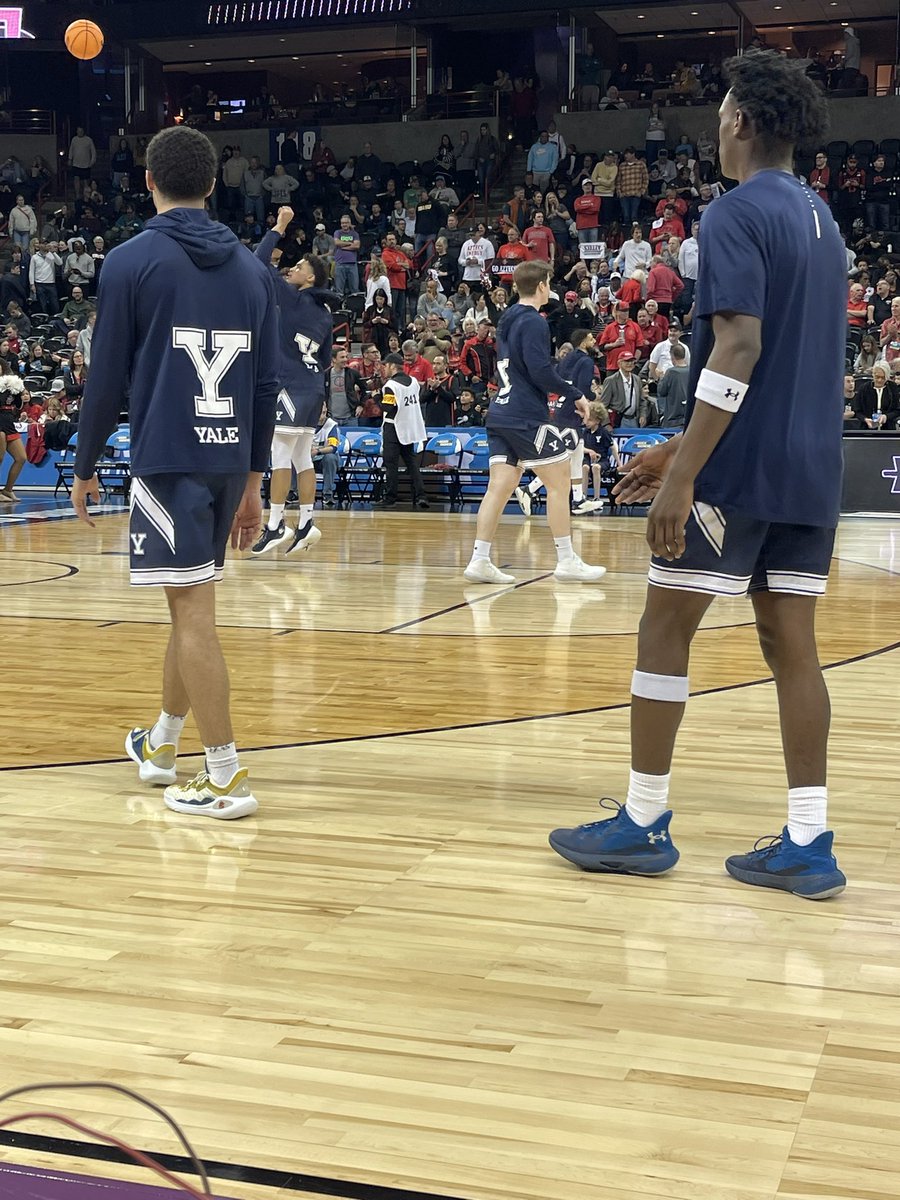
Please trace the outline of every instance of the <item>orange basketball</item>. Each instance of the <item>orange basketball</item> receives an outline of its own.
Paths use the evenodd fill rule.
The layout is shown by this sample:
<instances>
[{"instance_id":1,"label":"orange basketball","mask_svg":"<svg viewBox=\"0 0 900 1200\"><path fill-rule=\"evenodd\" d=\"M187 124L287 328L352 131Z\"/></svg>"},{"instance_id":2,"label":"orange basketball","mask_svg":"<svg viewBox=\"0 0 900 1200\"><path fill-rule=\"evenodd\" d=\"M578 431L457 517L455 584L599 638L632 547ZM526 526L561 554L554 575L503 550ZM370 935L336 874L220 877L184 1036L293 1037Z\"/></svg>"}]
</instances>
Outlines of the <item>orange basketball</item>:
<instances>
[{"instance_id":1,"label":"orange basketball","mask_svg":"<svg viewBox=\"0 0 900 1200\"><path fill-rule=\"evenodd\" d=\"M104 45L104 38L103 33L99 26L92 21L85 19L80 19L71 23L66 29L64 37L66 47L73 56L81 60L91 60L99 55Z\"/></svg>"}]
</instances>

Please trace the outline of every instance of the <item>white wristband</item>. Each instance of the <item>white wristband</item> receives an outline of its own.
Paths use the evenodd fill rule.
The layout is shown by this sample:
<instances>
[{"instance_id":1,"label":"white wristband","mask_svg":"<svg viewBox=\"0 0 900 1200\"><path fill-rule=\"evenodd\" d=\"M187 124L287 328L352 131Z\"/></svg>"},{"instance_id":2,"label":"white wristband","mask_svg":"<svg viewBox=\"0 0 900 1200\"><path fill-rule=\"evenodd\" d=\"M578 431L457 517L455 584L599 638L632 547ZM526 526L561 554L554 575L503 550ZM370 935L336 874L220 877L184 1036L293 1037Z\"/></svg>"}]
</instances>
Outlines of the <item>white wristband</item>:
<instances>
[{"instance_id":1,"label":"white wristband","mask_svg":"<svg viewBox=\"0 0 900 1200\"><path fill-rule=\"evenodd\" d=\"M733 413L738 411L748 389L748 384L705 368L701 371L696 390L696 398L714 407Z\"/></svg>"}]
</instances>

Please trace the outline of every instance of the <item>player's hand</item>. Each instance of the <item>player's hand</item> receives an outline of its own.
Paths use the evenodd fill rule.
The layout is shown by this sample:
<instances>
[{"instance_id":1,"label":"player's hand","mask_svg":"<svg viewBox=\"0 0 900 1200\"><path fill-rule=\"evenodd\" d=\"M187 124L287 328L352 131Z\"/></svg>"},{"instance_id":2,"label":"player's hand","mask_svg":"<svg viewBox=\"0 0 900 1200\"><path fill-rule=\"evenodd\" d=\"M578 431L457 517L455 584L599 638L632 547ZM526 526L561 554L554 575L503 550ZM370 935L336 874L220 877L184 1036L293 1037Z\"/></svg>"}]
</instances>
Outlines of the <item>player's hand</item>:
<instances>
[{"instance_id":1,"label":"player's hand","mask_svg":"<svg viewBox=\"0 0 900 1200\"><path fill-rule=\"evenodd\" d=\"M294 210L289 206L281 206L279 209L275 228L279 233L283 235L294 218Z\"/></svg>"},{"instance_id":2,"label":"player's hand","mask_svg":"<svg viewBox=\"0 0 900 1200\"><path fill-rule=\"evenodd\" d=\"M641 503L652 500L660 489L676 449L678 439L673 439L648 448L640 452L628 462L626 472L613 490L613 494L621 504Z\"/></svg>"},{"instance_id":3,"label":"player's hand","mask_svg":"<svg viewBox=\"0 0 900 1200\"><path fill-rule=\"evenodd\" d=\"M98 479L95 473L90 480L83 480L75 476L72 489L71 496L72 504L77 517L91 527L95 527L95 520L88 514L87 503L89 499L98 505L100 501L100 492Z\"/></svg>"},{"instance_id":4,"label":"player's hand","mask_svg":"<svg viewBox=\"0 0 900 1200\"><path fill-rule=\"evenodd\" d=\"M694 495L693 481L685 482L672 478L663 482L650 508L646 538L653 554L670 561L679 559L685 552L685 527L690 516Z\"/></svg>"},{"instance_id":5,"label":"player's hand","mask_svg":"<svg viewBox=\"0 0 900 1200\"><path fill-rule=\"evenodd\" d=\"M262 504L258 481L254 480L246 486L234 518L231 533L231 545L233 549L247 550L255 542L262 525Z\"/></svg>"}]
</instances>

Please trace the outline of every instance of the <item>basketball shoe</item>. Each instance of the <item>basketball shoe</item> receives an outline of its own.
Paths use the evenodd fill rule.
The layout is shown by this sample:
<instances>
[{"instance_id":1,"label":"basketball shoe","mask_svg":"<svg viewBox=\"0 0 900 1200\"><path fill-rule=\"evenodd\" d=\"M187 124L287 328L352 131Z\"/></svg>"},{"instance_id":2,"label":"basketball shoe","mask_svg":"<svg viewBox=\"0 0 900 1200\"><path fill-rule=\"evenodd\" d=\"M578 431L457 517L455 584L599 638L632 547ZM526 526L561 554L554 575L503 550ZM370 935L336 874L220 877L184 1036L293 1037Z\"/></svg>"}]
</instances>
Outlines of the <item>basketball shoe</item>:
<instances>
[{"instance_id":1,"label":"basketball shoe","mask_svg":"<svg viewBox=\"0 0 900 1200\"><path fill-rule=\"evenodd\" d=\"M163 744L157 748L151 748L149 738L150 730L145 728L134 728L127 735L125 741L125 750L129 758L139 766L139 776L142 782L160 786L174 784L177 777L175 765L176 759L176 747L172 744Z\"/></svg>"},{"instance_id":2,"label":"basketball shoe","mask_svg":"<svg viewBox=\"0 0 900 1200\"><path fill-rule=\"evenodd\" d=\"M806 846L799 846L792 842L787 826L780 835L771 835L758 839L752 851L746 854L730 856L725 863L726 871L738 881L751 885L784 890L807 899L820 900L839 894L846 887L846 878L839 868L832 852L833 832L825 831Z\"/></svg>"},{"instance_id":3,"label":"basketball shoe","mask_svg":"<svg viewBox=\"0 0 900 1200\"><path fill-rule=\"evenodd\" d=\"M473 558L468 565L463 573L466 580L475 583L498 584L513 584L516 577L503 572L490 560L486 558Z\"/></svg>"},{"instance_id":4,"label":"basketball shoe","mask_svg":"<svg viewBox=\"0 0 900 1200\"><path fill-rule=\"evenodd\" d=\"M524 488L520 487L515 488L514 494L517 502L521 510L526 517L530 517L532 512L532 498L530 493Z\"/></svg>"},{"instance_id":5,"label":"basketball shoe","mask_svg":"<svg viewBox=\"0 0 900 1200\"><path fill-rule=\"evenodd\" d=\"M674 867L680 856L671 839L668 828L673 812L667 811L649 827L638 826L630 817L625 808L612 798L604 797L599 802L602 808L617 809L614 817L571 828L555 829L549 836L549 843L556 852L569 861L589 871L639 875L658 875Z\"/></svg>"},{"instance_id":6,"label":"basketball shoe","mask_svg":"<svg viewBox=\"0 0 900 1200\"><path fill-rule=\"evenodd\" d=\"M186 784L167 787L164 796L165 805L174 811L192 815L203 815L224 820L231 820L254 814L258 809L258 802L250 790L247 769L239 768L225 787L214 785L205 769Z\"/></svg>"},{"instance_id":7,"label":"basketball shoe","mask_svg":"<svg viewBox=\"0 0 900 1200\"><path fill-rule=\"evenodd\" d=\"M294 536L294 532L290 527L286 527L285 522L282 520L276 529L264 528L258 540L251 548L251 554L258 556L277 549Z\"/></svg>"},{"instance_id":8,"label":"basketball shoe","mask_svg":"<svg viewBox=\"0 0 900 1200\"><path fill-rule=\"evenodd\" d=\"M321 531L309 520L302 528L298 528L291 543L284 552L288 555L300 550L310 550L322 537Z\"/></svg>"},{"instance_id":9,"label":"basketball shoe","mask_svg":"<svg viewBox=\"0 0 900 1200\"><path fill-rule=\"evenodd\" d=\"M606 573L606 568L602 566L594 566L586 564L576 554L570 558L559 562L553 573L553 578L560 582L573 583L590 583L599 581Z\"/></svg>"}]
</instances>

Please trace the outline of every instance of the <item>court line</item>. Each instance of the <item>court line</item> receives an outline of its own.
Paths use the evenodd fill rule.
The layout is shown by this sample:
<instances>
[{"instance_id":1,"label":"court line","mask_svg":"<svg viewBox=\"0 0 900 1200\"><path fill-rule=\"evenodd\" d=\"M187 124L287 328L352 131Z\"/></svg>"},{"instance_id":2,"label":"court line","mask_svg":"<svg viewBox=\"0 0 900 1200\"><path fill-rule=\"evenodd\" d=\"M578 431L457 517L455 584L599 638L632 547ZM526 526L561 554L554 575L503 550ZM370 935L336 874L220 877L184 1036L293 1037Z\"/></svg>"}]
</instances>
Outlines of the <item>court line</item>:
<instances>
[{"instance_id":1,"label":"court line","mask_svg":"<svg viewBox=\"0 0 900 1200\"><path fill-rule=\"evenodd\" d=\"M505 639L540 640L554 638L604 638L637 636L637 629L621 630L598 630L594 632L495 633L453 632L424 633L419 636L479 640L488 639ZM271 633L274 638L298 632L363 637L377 637L391 632L391 630L369 630L314 627L287 627L274 631L267 625L230 624L219 620L217 629L240 630ZM20 621L51 621L89 623L100 629L118 625L170 627L171 623L168 619L119 619L103 622L96 618L56 615L0 613L0 617ZM755 623L751 620L722 625L701 626L699 633L752 627ZM477 598L472 603L500 595L514 587L510 586ZM437 613L425 618L417 618L413 620L424 620L441 614ZM452 608L463 608L464 603ZM524 583L538 582L529 580Z\"/></svg>"},{"instance_id":2,"label":"court line","mask_svg":"<svg viewBox=\"0 0 900 1200\"><path fill-rule=\"evenodd\" d=\"M457 732L625 710L631 706L629 701L558 712L542 713L433 727L393 731L246 747L239 747L240 754L245 754L278 750L360 743L408 737ZM98 759L16 766L0 766L0 773L15 771L27 772L54 769L126 763L129 759L115 758ZM774 677L767 676L728 685L722 685L691 692L688 699L692 699L774 683ZM826 664L821 669L827 671L858 663L900 649L900 640L881 647ZM202 752L180 755L184 759L202 758Z\"/></svg>"},{"instance_id":3,"label":"court line","mask_svg":"<svg viewBox=\"0 0 900 1200\"><path fill-rule=\"evenodd\" d=\"M80 572L80 568L70 564L53 560L44 560L29 558L19 558L15 561L55 566L65 568L61 574L38 579L14 581L5 583L0 583L0 587L7 587L26 586L54 581L72 576Z\"/></svg>"},{"instance_id":4,"label":"court line","mask_svg":"<svg viewBox=\"0 0 900 1200\"><path fill-rule=\"evenodd\" d=\"M551 577L554 572L547 572L531 579L509 585L505 585L500 589L463 601L442 609L407 621L392 627L377 631L377 635L383 635L392 634L404 629L465 608L508 592L509 593L534 583Z\"/></svg>"},{"instance_id":5,"label":"court line","mask_svg":"<svg viewBox=\"0 0 900 1200\"><path fill-rule=\"evenodd\" d=\"M222 1162L204 1158L203 1163L208 1175L213 1179L326 1196L346 1197L350 1200L470 1200L457 1195L430 1193L417 1188L410 1190L373 1183L344 1181L323 1176L307 1175L299 1171L251 1166L247 1164ZM0 1145L81 1159L135 1165L131 1157L114 1147L63 1138L0 1130ZM147 1151L156 1162L170 1170L194 1177L196 1173L190 1160L176 1155Z\"/></svg>"}]
</instances>

